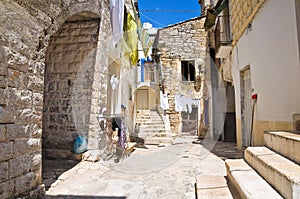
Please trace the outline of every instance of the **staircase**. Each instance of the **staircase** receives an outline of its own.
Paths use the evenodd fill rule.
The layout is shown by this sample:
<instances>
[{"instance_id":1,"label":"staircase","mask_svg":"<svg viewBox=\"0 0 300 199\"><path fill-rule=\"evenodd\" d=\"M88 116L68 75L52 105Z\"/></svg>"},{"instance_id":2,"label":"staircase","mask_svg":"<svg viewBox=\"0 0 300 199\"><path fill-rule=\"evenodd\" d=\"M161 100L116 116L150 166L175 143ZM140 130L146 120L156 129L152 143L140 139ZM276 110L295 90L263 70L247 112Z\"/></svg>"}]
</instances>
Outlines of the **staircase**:
<instances>
[{"instance_id":1,"label":"staircase","mask_svg":"<svg viewBox=\"0 0 300 199\"><path fill-rule=\"evenodd\" d=\"M171 144L173 141L172 135L170 132L166 132L165 126L164 122L162 118L157 112L158 111L143 110L139 110L137 111L136 124L136 132L134 136L140 138L144 140L144 144Z\"/></svg>"},{"instance_id":2,"label":"staircase","mask_svg":"<svg viewBox=\"0 0 300 199\"><path fill-rule=\"evenodd\" d=\"M264 133L265 146L257 147L249 147L245 150L244 159L229 159L225 161L228 179L238 193L240 198L285 198L289 199L294 198L300 198L300 140L300 134L297 134L289 132L273 132L269 131Z\"/></svg>"}]
</instances>

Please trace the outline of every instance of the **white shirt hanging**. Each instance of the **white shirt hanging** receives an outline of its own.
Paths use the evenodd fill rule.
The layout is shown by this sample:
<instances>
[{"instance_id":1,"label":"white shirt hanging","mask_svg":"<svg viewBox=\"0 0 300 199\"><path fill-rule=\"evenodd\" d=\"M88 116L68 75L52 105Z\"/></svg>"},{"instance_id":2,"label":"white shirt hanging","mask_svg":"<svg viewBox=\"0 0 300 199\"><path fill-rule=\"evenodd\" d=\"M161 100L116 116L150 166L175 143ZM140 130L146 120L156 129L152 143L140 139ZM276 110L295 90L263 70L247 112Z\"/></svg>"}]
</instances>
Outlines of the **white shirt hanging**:
<instances>
[{"instance_id":1,"label":"white shirt hanging","mask_svg":"<svg viewBox=\"0 0 300 199\"><path fill-rule=\"evenodd\" d=\"M114 45L122 38L123 32L124 11L124 0L110 0L110 6L111 22L113 35L113 39Z\"/></svg>"},{"instance_id":2,"label":"white shirt hanging","mask_svg":"<svg viewBox=\"0 0 300 199\"><path fill-rule=\"evenodd\" d=\"M163 94L162 90L161 92L160 90L160 107L164 110L170 109L169 108L168 98L167 94Z\"/></svg>"},{"instance_id":3,"label":"white shirt hanging","mask_svg":"<svg viewBox=\"0 0 300 199\"><path fill-rule=\"evenodd\" d=\"M117 86L119 81L118 79L119 78L114 75L112 75L110 82L112 89L115 90Z\"/></svg>"},{"instance_id":4,"label":"white shirt hanging","mask_svg":"<svg viewBox=\"0 0 300 199\"><path fill-rule=\"evenodd\" d=\"M175 111L180 112L182 112L183 108L182 106L181 95L176 95L175 98Z\"/></svg>"}]
</instances>

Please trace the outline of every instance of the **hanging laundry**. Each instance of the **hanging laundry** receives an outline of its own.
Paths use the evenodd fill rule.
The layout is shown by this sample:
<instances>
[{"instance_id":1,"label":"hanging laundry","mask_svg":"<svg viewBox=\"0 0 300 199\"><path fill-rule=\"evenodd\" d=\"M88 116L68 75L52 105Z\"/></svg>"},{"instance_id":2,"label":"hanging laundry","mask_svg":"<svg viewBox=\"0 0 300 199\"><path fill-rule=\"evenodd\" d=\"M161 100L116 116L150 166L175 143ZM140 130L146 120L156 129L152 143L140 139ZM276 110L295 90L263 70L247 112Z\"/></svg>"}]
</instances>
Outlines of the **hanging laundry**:
<instances>
[{"instance_id":1,"label":"hanging laundry","mask_svg":"<svg viewBox=\"0 0 300 199\"><path fill-rule=\"evenodd\" d=\"M193 100L192 98L187 98L187 101L188 111L191 115L192 112L192 108Z\"/></svg>"},{"instance_id":2,"label":"hanging laundry","mask_svg":"<svg viewBox=\"0 0 300 199\"><path fill-rule=\"evenodd\" d=\"M111 23L113 35L113 39L114 45L121 39L123 35L124 17L124 0L110 0L110 11Z\"/></svg>"},{"instance_id":3,"label":"hanging laundry","mask_svg":"<svg viewBox=\"0 0 300 199\"><path fill-rule=\"evenodd\" d=\"M175 110L178 112L188 112L188 107L187 109L188 102L188 98L187 98L182 94L178 95L176 95L175 98Z\"/></svg>"},{"instance_id":4,"label":"hanging laundry","mask_svg":"<svg viewBox=\"0 0 300 199\"><path fill-rule=\"evenodd\" d=\"M131 61L131 65L134 66L137 64L138 60L138 38L137 29L137 25L134 19L130 13L127 13L126 22L125 27L124 28L126 32L125 37L127 45L128 46L130 50L129 55Z\"/></svg>"},{"instance_id":5,"label":"hanging laundry","mask_svg":"<svg viewBox=\"0 0 300 199\"><path fill-rule=\"evenodd\" d=\"M188 102L186 97L183 95L182 94L180 98L181 98L182 111L185 112L189 111L187 110L187 106Z\"/></svg>"},{"instance_id":6,"label":"hanging laundry","mask_svg":"<svg viewBox=\"0 0 300 199\"><path fill-rule=\"evenodd\" d=\"M142 21L141 23L140 17L138 17L137 12L133 3L133 1L131 1L134 12L133 11L135 19L137 26L137 31L139 40L141 43L143 50L145 58L146 56L147 58L148 54L150 48L153 44L153 42L150 37L147 31L143 26Z\"/></svg>"},{"instance_id":7,"label":"hanging laundry","mask_svg":"<svg viewBox=\"0 0 300 199\"><path fill-rule=\"evenodd\" d=\"M163 94L162 90L161 92L160 90L160 107L164 110L170 109L169 108L168 98L167 94Z\"/></svg>"},{"instance_id":8,"label":"hanging laundry","mask_svg":"<svg viewBox=\"0 0 300 199\"><path fill-rule=\"evenodd\" d=\"M183 110L181 99L181 95L175 95L175 111L180 112L184 111Z\"/></svg>"},{"instance_id":9,"label":"hanging laundry","mask_svg":"<svg viewBox=\"0 0 300 199\"><path fill-rule=\"evenodd\" d=\"M119 81L115 74L113 74L110 81L111 86L113 90L115 90L117 86Z\"/></svg>"}]
</instances>

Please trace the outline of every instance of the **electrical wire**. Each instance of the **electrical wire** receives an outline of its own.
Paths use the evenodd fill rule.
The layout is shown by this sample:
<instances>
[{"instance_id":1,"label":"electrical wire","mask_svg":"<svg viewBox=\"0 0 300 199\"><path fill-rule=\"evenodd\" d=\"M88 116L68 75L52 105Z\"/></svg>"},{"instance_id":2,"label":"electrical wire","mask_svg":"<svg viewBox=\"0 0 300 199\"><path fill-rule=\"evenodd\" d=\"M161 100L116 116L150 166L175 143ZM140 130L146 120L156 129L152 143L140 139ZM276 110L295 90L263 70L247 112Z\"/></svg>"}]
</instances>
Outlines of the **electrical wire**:
<instances>
[{"instance_id":1,"label":"electrical wire","mask_svg":"<svg viewBox=\"0 0 300 199\"><path fill-rule=\"evenodd\" d=\"M175 12L173 13L182 12L201 12L198 10L139 10L139 12Z\"/></svg>"},{"instance_id":2,"label":"electrical wire","mask_svg":"<svg viewBox=\"0 0 300 199\"><path fill-rule=\"evenodd\" d=\"M140 14L149 20L163 27L167 26L163 24L162 24L159 22L149 17L142 13L140 13Z\"/></svg>"}]
</instances>

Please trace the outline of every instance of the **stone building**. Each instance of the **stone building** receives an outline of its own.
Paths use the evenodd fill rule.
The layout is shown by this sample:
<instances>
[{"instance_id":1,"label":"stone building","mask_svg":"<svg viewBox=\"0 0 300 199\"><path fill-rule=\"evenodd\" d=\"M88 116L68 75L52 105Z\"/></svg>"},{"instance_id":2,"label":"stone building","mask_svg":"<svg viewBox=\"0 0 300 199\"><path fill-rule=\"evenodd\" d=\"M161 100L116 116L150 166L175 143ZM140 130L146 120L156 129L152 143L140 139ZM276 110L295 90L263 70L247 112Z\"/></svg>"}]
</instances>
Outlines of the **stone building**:
<instances>
[{"instance_id":1,"label":"stone building","mask_svg":"<svg viewBox=\"0 0 300 199\"><path fill-rule=\"evenodd\" d=\"M215 1L205 0L207 12L215 13L215 16L207 15L207 29L210 36L211 55L217 66L214 71L226 85L230 85L230 93L227 97L231 96L231 100L236 116L236 136L237 146L246 148L243 159L225 160L228 184L232 184L237 193L237 198L245 198L249 197L258 198L264 196L271 198L300 198L299 142L299 107L299 83L300 66L299 57L299 20L300 6L299 1L293 0L286 1L274 0L270 1L266 0L238 1L231 0ZM223 12L217 13L219 3L225 3Z\"/></svg>"},{"instance_id":2,"label":"stone building","mask_svg":"<svg viewBox=\"0 0 300 199\"><path fill-rule=\"evenodd\" d=\"M214 73L220 76L226 86L227 102L227 109L230 113L234 113L236 122L232 122L232 126L236 126L235 135L238 147L246 147L252 145L264 145L264 131L269 130L282 130L286 131L297 130L296 126L299 116L299 95L292 91L298 89L299 81L299 55L295 52L299 52L299 43L298 39L299 31L298 23L299 7L297 1L290 1L286 2L276 1L265 1L228 1L227 7L216 17L215 24L207 31L210 36L211 56L216 63L217 69ZM202 2L202 8L211 9L216 5L217 1L207 0ZM286 17L279 17L271 14L279 10ZM290 77L283 82L280 80L286 76ZM293 25L286 27L286 21L288 21ZM289 31L288 37L283 29Z\"/></svg>"},{"instance_id":3,"label":"stone building","mask_svg":"<svg viewBox=\"0 0 300 199\"><path fill-rule=\"evenodd\" d=\"M164 91L168 96L168 100L170 108L166 112L169 116L172 134L173 133L180 135L182 131L194 135L198 133L200 134L200 128L204 133L207 129L208 123L205 119L204 109L208 107L203 105L209 100L207 86L205 82L206 72L207 71L206 66L207 44L206 39L207 35L203 28L204 22L203 16L195 18L159 29L155 42L156 54L159 58L161 63L162 85ZM175 108L178 103L176 105L175 98L182 99L187 102L182 108L187 110L182 111ZM208 117L208 110L206 114Z\"/></svg>"},{"instance_id":4,"label":"stone building","mask_svg":"<svg viewBox=\"0 0 300 199\"><path fill-rule=\"evenodd\" d=\"M208 55L210 61L209 64L210 65L209 74L211 95L210 108L211 115L210 116L210 121L211 125L210 132L213 136L215 140L223 140L232 142L236 142L236 119L235 99L234 84L232 83L230 59L231 39L229 23L229 14L228 1L207 0L199 1L203 9L202 14L206 17L204 25L205 29L207 32L209 44Z\"/></svg>"},{"instance_id":5,"label":"stone building","mask_svg":"<svg viewBox=\"0 0 300 199\"><path fill-rule=\"evenodd\" d=\"M111 111L111 93L109 83L112 74L120 73L126 74L131 65L128 59L118 53L123 51L121 45L110 45L112 41L111 37L110 4L109 0L30 1L16 0L5 0L0 2L0 16L1 20L0 35L0 198L7 198L22 197L37 198L43 193L42 178L42 158L63 159L76 159L72 148L74 140L78 135L86 136L88 143L88 150L84 155L84 159L94 161L100 158L103 143L101 137L103 133L99 126L97 118L100 112ZM121 91L127 93L121 103L129 106L130 82L118 84L125 88ZM130 1L125 1L127 12L133 9Z\"/></svg>"},{"instance_id":6,"label":"stone building","mask_svg":"<svg viewBox=\"0 0 300 199\"><path fill-rule=\"evenodd\" d=\"M276 0L274 1L262 1L256 2L254 1L243 4L246 11L243 15L237 8L239 4L233 1L229 3L232 40L232 48L231 52L232 68L231 73L236 92L237 128L238 146L260 145L264 145L264 131L269 130L283 130L285 131L298 130L295 125L300 110L299 101L300 97L299 92L295 92L299 87L299 76L300 72L299 61L299 17L300 9L299 2L292 0L285 2ZM280 11L284 17L280 17L273 14ZM256 100L252 98L252 95L257 96ZM239 19L241 14L242 19Z\"/></svg>"}]
</instances>

